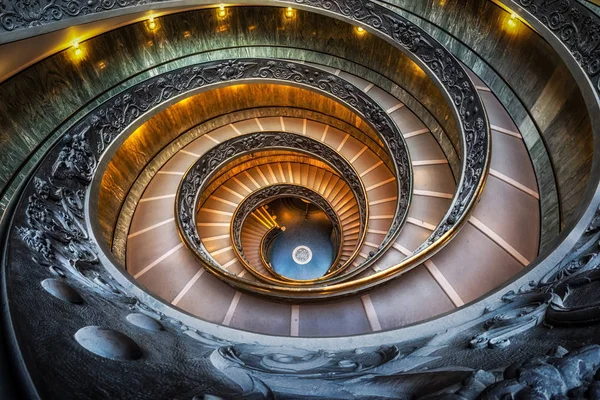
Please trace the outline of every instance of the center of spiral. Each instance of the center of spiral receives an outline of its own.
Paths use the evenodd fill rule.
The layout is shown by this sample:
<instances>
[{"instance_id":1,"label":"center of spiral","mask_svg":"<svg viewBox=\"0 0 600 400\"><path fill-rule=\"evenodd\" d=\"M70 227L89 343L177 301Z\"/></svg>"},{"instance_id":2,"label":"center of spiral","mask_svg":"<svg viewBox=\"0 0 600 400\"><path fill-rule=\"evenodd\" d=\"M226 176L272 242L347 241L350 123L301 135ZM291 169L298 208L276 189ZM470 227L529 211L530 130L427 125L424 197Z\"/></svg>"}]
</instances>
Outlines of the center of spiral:
<instances>
[{"instance_id":1,"label":"center of spiral","mask_svg":"<svg viewBox=\"0 0 600 400\"><path fill-rule=\"evenodd\" d=\"M294 261L298 264L302 265L306 264L310 262L312 258L312 251L306 246L297 246L292 252L292 257Z\"/></svg>"}]
</instances>

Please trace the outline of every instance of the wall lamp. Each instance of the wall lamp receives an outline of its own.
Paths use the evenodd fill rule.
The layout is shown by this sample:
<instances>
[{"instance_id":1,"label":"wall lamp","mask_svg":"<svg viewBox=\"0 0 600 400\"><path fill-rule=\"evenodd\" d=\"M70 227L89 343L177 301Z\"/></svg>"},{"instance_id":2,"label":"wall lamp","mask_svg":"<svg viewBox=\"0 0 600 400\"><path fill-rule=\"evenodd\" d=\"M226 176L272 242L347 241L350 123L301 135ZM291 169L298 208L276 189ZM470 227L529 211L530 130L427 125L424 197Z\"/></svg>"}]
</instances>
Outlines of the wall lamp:
<instances>
[{"instance_id":1,"label":"wall lamp","mask_svg":"<svg viewBox=\"0 0 600 400\"><path fill-rule=\"evenodd\" d=\"M227 11L224 4L221 4L218 9L217 14L220 18L222 18L226 17L227 13Z\"/></svg>"},{"instance_id":2,"label":"wall lamp","mask_svg":"<svg viewBox=\"0 0 600 400\"><path fill-rule=\"evenodd\" d=\"M151 30L157 29L155 28L157 27L154 17L151 16L148 20L148 28Z\"/></svg>"},{"instance_id":3,"label":"wall lamp","mask_svg":"<svg viewBox=\"0 0 600 400\"><path fill-rule=\"evenodd\" d=\"M508 26L512 28L516 27L518 19L518 17L516 13L511 13L511 15L508 21L507 22Z\"/></svg>"},{"instance_id":4,"label":"wall lamp","mask_svg":"<svg viewBox=\"0 0 600 400\"><path fill-rule=\"evenodd\" d=\"M72 46L75 51L75 55L79 57L82 53L82 51L81 49L78 41L74 41L72 44Z\"/></svg>"}]
</instances>

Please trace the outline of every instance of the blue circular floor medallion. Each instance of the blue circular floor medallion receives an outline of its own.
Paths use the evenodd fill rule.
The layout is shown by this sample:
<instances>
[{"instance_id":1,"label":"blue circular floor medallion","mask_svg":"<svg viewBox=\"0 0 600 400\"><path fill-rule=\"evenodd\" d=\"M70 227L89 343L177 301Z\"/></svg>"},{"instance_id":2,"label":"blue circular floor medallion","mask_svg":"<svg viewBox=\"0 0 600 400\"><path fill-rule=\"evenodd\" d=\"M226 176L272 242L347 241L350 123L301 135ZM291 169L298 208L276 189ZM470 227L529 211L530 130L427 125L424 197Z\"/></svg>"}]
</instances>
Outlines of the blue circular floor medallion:
<instances>
[{"instance_id":1,"label":"blue circular floor medallion","mask_svg":"<svg viewBox=\"0 0 600 400\"><path fill-rule=\"evenodd\" d=\"M312 251L306 246L302 245L297 247L292 251L292 257L295 263L302 265L306 264L310 262L312 258Z\"/></svg>"}]
</instances>

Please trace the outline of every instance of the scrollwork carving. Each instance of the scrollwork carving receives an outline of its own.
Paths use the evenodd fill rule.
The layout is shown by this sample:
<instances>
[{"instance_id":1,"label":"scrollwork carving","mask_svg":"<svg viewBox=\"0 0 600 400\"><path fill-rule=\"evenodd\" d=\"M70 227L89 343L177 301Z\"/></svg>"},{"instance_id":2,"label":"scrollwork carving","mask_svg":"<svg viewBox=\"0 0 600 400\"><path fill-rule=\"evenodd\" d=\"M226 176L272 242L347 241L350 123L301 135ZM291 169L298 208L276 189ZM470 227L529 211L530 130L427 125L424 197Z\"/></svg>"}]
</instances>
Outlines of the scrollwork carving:
<instances>
[{"instance_id":1,"label":"scrollwork carving","mask_svg":"<svg viewBox=\"0 0 600 400\"><path fill-rule=\"evenodd\" d=\"M565 0L556 1L542 0L516 0L515 2L528 11L552 32L568 49L592 82L596 91L600 93L600 22L597 16L577 1Z\"/></svg>"},{"instance_id":2,"label":"scrollwork carving","mask_svg":"<svg viewBox=\"0 0 600 400\"><path fill-rule=\"evenodd\" d=\"M536 303L532 303L522 307L515 308L511 308L504 312L498 313L484 324L485 331L475 336L470 343L471 347L476 348L486 347L495 348L502 348L507 347L510 343L510 337L518 334L539 325L543 320L545 312L548 306L548 301L543 301Z\"/></svg>"},{"instance_id":3,"label":"scrollwork carving","mask_svg":"<svg viewBox=\"0 0 600 400\"><path fill-rule=\"evenodd\" d=\"M375 399L402 398L398 385L404 373L415 370L437 358L413 348L401 349L396 346L383 346L351 351L341 351L307 350L289 347L242 345L220 347L211 354L210 359L215 366L242 387L243 395L247 397L264 395L269 392L273 397L292 398L301 398L302 390L311 382L319 384L313 386L312 396L320 398L370 398Z\"/></svg>"},{"instance_id":4,"label":"scrollwork carving","mask_svg":"<svg viewBox=\"0 0 600 400\"><path fill-rule=\"evenodd\" d=\"M6 31L11 31L45 24L71 17L75 17L110 10L119 7L126 7L145 3L145 0L86 0L82 1L78 0L22 0L10 1L2 0L0 3L0 26Z\"/></svg>"},{"instance_id":5,"label":"scrollwork carving","mask_svg":"<svg viewBox=\"0 0 600 400\"><path fill-rule=\"evenodd\" d=\"M24 242L47 262L53 261L60 257L73 262L77 261L96 262L97 258L94 247L88 240L87 231L81 220L83 216L83 199L84 195L82 191L74 192L66 187L58 186L38 178L34 178L35 192L31 195L25 212L27 217L28 226L19 227L18 231Z\"/></svg>"},{"instance_id":6,"label":"scrollwork carving","mask_svg":"<svg viewBox=\"0 0 600 400\"><path fill-rule=\"evenodd\" d=\"M330 377L339 376L348 377L375 369L401 356L398 348L394 346L384 346L364 352L340 352L312 351L289 348L277 348L267 349L250 345L234 345L220 348L216 350L215 358L219 356L228 362L261 373L273 373L308 377L313 375L327 373Z\"/></svg>"},{"instance_id":7,"label":"scrollwork carving","mask_svg":"<svg viewBox=\"0 0 600 400\"><path fill-rule=\"evenodd\" d=\"M592 345L570 352L560 347L547 355L509 366L504 373L504 379L491 385L476 398L480 399L527 398L545 399L568 398L597 398L600 394L600 382L598 372L600 364L600 346Z\"/></svg>"},{"instance_id":8,"label":"scrollwork carving","mask_svg":"<svg viewBox=\"0 0 600 400\"><path fill-rule=\"evenodd\" d=\"M58 158L55 162L52 169L52 175L57 178L62 180L69 179L78 179L84 183L89 183L92 179L94 170L97 164L97 160L90 147L86 135L91 127L86 127L79 132L73 135L67 135L63 138L64 146L61 151Z\"/></svg>"}]
</instances>

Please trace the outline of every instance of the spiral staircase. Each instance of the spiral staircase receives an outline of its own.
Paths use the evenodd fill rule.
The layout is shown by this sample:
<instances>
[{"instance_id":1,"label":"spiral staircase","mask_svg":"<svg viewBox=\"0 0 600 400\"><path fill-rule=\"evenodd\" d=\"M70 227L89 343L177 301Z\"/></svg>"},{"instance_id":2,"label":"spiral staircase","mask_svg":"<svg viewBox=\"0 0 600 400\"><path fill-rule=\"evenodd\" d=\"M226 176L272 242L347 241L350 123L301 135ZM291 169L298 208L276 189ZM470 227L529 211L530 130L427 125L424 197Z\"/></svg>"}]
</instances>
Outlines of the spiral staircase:
<instances>
[{"instance_id":1,"label":"spiral staircase","mask_svg":"<svg viewBox=\"0 0 600 400\"><path fill-rule=\"evenodd\" d=\"M18 0L0 5L0 156L2 264L1 398L248 399L517 399L600 398L600 303L597 299L600 194L598 162L600 123L600 7L594 1L576 0L277 1L219 4L197 1L52 1L31 3Z\"/></svg>"}]
</instances>

